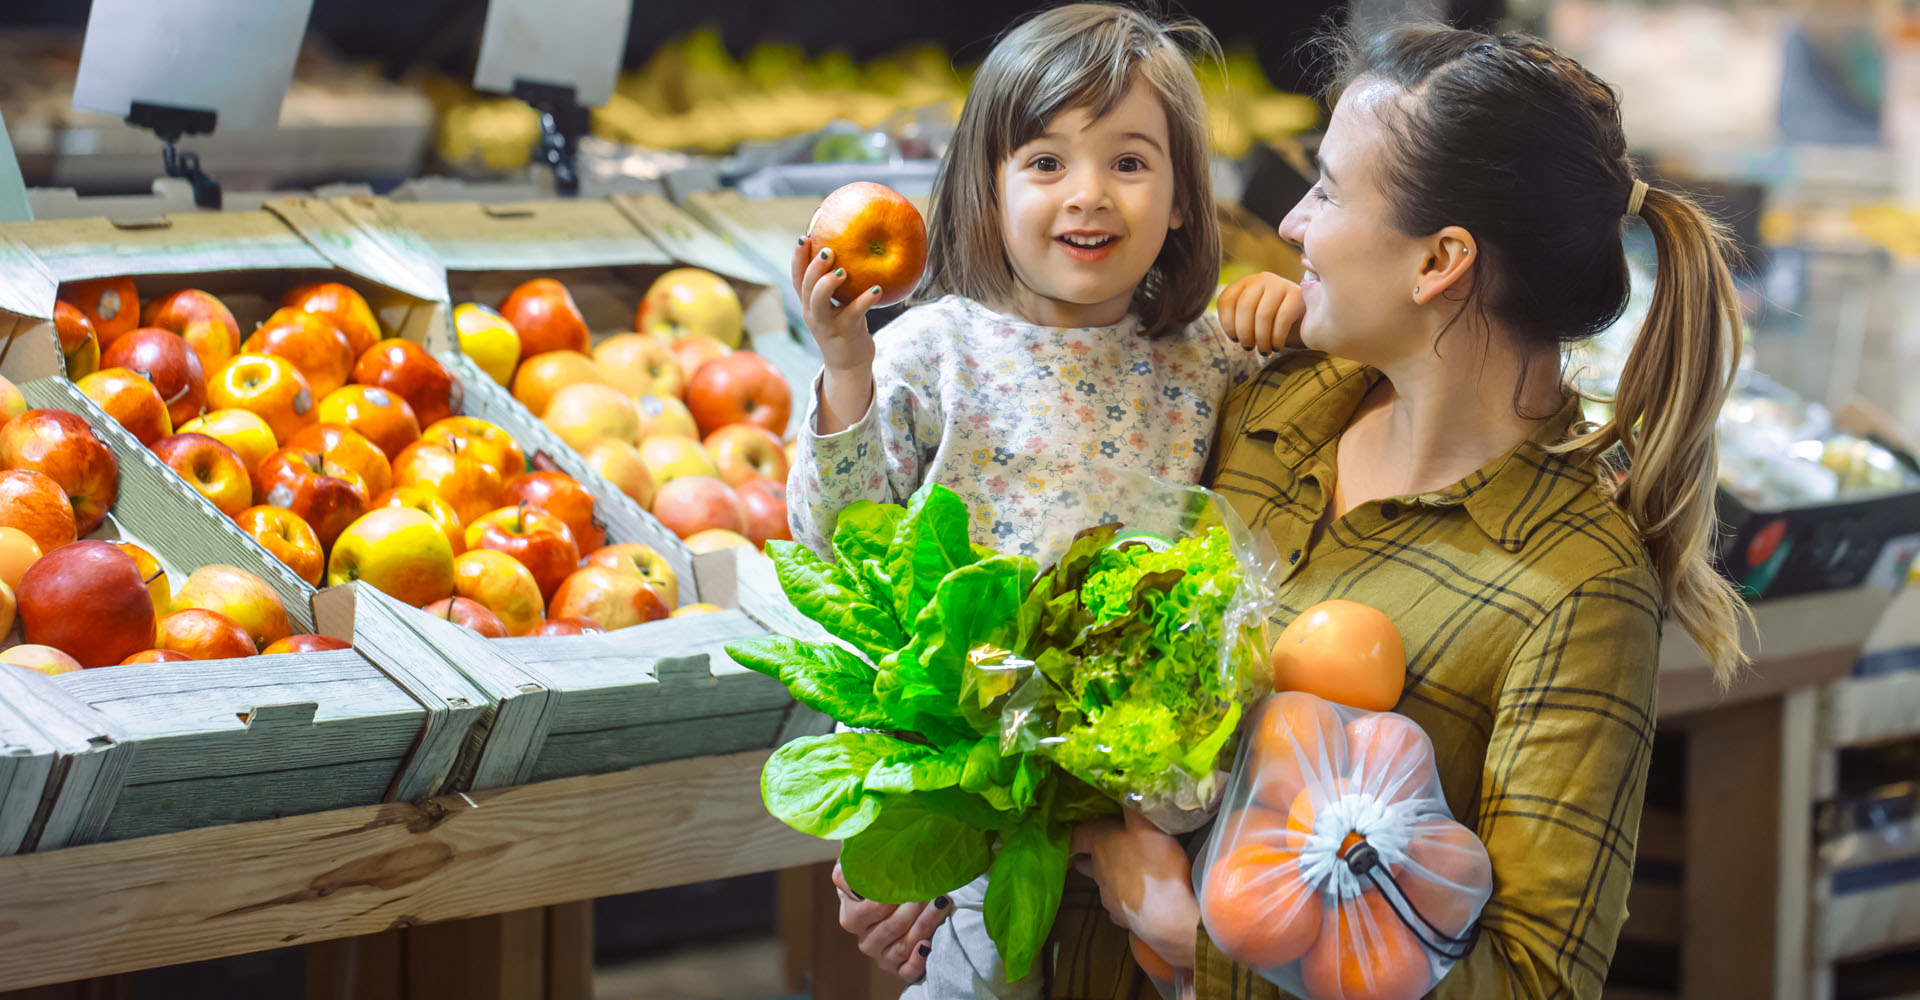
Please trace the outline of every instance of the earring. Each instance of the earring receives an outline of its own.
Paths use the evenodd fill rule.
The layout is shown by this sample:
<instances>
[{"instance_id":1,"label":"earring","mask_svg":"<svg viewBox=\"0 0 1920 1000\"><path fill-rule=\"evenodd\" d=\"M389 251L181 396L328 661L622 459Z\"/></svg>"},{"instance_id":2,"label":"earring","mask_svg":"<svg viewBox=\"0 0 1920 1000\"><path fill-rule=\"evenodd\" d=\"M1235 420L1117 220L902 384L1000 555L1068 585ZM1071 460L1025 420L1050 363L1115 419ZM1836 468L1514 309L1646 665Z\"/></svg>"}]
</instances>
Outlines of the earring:
<instances>
[{"instance_id":1,"label":"earring","mask_svg":"<svg viewBox=\"0 0 1920 1000\"><path fill-rule=\"evenodd\" d=\"M1413 294L1417 295L1421 292L1419 286L1415 286L1413 290Z\"/></svg>"}]
</instances>

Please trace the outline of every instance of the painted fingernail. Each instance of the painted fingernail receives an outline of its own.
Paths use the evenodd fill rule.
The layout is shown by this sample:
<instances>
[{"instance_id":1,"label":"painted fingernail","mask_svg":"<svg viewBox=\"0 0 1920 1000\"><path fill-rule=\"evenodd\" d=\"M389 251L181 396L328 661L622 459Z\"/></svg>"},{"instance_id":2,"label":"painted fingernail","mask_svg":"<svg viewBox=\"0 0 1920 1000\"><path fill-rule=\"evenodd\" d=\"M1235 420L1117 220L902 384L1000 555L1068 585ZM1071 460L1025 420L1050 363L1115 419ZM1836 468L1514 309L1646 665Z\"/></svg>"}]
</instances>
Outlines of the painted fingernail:
<instances>
[{"instance_id":1,"label":"painted fingernail","mask_svg":"<svg viewBox=\"0 0 1920 1000\"><path fill-rule=\"evenodd\" d=\"M827 260L830 255L830 250L824 248L819 255L820 260Z\"/></svg>"},{"instance_id":2,"label":"painted fingernail","mask_svg":"<svg viewBox=\"0 0 1920 1000\"><path fill-rule=\"evenodd\" d=\"M920 957L925 958L930 954L930 946L926 943L922 943L917 947L917 952Z\"/></svg>"},{"instance_id":3,"label":"painted fingernail","mask_svg":"<svg viewBox=\"0 0 1920 1000\"><path fill-rule=\"evenodd\" d=\"M836 268L834 272L834 276L845 278L845 273L844 268Z\"/></svg>"},{"instance_id":4,"label":"painted fingernail","mask_svg":"<svg viewBox=\"0 0 1920 1000\"><path fill-rule=\"evenodd\" d=\"M869 289L869 294L877 295L881 293L881 287L876 285Z\"/></svg>"},{"instance_id":5,"label":"painted fingernail","mask_svg":"<svg viewBox=\"0 0 1920 1000\"><path fill-rule=\"evenodd\" d=\"M847 891L850 896L857 901L865 901L865 898L855 891L849 888Z\"/></svg>"},{"instance_id":6,"label":"painted fingernail","mask_svg":"<svg viewBox=\"0 0 1920 1000\"><path fill-rule=\"evenodd\" d=\"M806 237L802 236L797 241L797 245L803 246L807 243Z\"/></svg>"},{"instance_id":7,"label":"painted fingernail","mask_svg":"<svg viewBox=\"0 0 1920 1000\"><path fill-rule=\"evenodd\" d=\"M951 901L949 897L945 895L940 895L934 902L935 909L946 909L951 905Z\"/></svg>"}]
</instances>

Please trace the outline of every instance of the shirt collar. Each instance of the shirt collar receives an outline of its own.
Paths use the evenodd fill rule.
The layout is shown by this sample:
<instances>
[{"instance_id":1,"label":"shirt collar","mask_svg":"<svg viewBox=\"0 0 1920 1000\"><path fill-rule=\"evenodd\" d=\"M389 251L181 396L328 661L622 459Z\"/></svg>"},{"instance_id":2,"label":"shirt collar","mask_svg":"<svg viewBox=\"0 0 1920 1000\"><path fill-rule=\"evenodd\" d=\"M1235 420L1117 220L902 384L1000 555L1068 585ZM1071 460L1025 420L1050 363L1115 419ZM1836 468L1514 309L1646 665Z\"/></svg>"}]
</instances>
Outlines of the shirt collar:
<instances>
[{"instance_id":1,"label":"shirt collar","mask_svg":"<svg viewBox=\"0 0 1920 1000\"><path fill-rule=\"evenodd\" d=\"M1477 526L1492 540L1511 551L1519 551L1535 529L1595 486L1594 472L1552 452L1581 418L1580 397L1571 393L1561 408L1515 449L1449 487L1411 499L1432 507L1463 507ZM1322 356L1295 364L1280 363L1265 370L1251 389L1246 426L1249 431L1274 434L1274 456L1294 471L1344 430L1364 396L1382 377L1378 370Z\"/></svg>"}]
</instances>

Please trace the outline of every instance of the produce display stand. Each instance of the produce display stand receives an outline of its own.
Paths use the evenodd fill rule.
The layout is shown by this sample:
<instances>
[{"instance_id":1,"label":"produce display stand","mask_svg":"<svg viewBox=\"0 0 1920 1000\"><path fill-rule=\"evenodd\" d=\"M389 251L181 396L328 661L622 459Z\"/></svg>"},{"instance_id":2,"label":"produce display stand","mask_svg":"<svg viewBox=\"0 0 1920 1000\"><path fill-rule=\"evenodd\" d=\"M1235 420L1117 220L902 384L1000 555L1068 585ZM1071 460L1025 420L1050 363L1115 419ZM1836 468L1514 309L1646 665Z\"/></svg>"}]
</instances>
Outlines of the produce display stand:
<instances>
[{"instance_id":1,"label":"produce display stand","mask_svg":"<svg viewBox=\"0 0 1920 1000\"><path fill-rule=\"evenodd\" d=\"M553 917L512 916L519 911L611 894L761 871L825 865L835 846L793 833L765 814L754 778L768 753L764 750L667 762L609 774L567 778L413 804L395 803L0 859L0 915L31 914L31 919L0 919L0 989L11 989L497 913L510 918L473 924L473 933L531 935ZM1882 591L1854 590L1765 602L1755 608L1766 643L1754 672L1722 700L1700 685L1704 664L1679 635L1668 635L1661 672L1661 717L1688 730L1690 797L1713 805L1688 817L1683 831L1658 818L1642 835L1651 850L1684 858L1683 917L1666 915L1680 933L1690 997L1797 997L1803 995L1811 847L1806 811L1814 786L1812 744L1820 686L1844 674L1888 599ZM818 888L822 867L783 874L783 889L815 887L813 894L790 893L781 922L791 930L788 960L811 977L816 1000L867 1000L883 982L831 922L831 895ZM508 957L475 953L464 958L496 973ZM396 944L367 940L353 946L388 955ZM485 994L521 998L553 996L543 990ZM498 973L510 982L538 979L523 970Z\"/></svg>"}]
</instances>

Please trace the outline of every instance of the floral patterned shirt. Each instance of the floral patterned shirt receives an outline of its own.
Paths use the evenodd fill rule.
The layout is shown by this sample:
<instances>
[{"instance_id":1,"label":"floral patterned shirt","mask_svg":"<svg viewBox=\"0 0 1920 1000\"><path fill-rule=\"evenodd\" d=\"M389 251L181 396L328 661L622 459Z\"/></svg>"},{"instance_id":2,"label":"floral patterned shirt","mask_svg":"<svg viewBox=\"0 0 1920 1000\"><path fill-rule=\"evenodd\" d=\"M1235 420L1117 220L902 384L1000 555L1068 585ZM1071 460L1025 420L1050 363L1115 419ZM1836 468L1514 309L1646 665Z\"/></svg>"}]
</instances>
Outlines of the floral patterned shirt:
<instances>
[{"instance_id":1,"label":"floral patterned shirt","mask_svg":"<svg viewBox=\"0 0 1920 1000\"><path fill-rule=\"evenodd\" d=\"M840 509L857 500L902 504L926 481L951 487L971 508L973 541L1000 551L1038 556L1050 532L1101 523L1116 470L1144 473L1177 483L1196 483L1206 464L1219 408L1227 392L1257 373L1266 359L1228 340L1211 312L1175 333L1152 340L1140 334L1136 316L1113 327L1069 329L1036 325L954 294L907 311L875 334L874 401L861 420L835 435L816 434L820 384L816 377L788 490L793 538L825 553Z\"/></svg>"}]
</instances>

